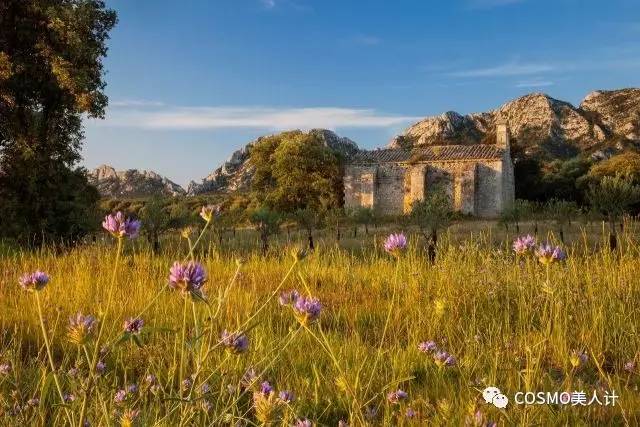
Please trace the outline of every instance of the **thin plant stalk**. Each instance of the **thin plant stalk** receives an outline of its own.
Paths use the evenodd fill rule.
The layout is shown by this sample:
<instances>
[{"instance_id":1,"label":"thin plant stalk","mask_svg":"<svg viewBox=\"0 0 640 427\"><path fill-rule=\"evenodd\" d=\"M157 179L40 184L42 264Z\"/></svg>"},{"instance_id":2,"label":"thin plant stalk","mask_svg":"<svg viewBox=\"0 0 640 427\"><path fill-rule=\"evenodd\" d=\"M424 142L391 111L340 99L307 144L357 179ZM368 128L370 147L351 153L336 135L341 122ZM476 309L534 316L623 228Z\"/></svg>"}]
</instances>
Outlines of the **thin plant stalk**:
<instances>
[{"instance_id":1,"label":"thin plant stalk","mask_svg":"<svg viewBox=\"0 0 640 427\"><path fill-rule=\"evenodd\" d=\"M64 396L60 382L58 376L57 376L51 348L44 323L44 320L40 301L39 292L35 292L35 296L39 319L40 324L47 353L48 360L51 368L54 381L59 397L63 405L65 404ZM65 406L65 413L69 422L73 425L74 424L71 416L67 408Z\"/></svg>"},{"instance_id":2,"label":"thin plant stalk","mask_svg":"<svg viewBox=\"0 0 640 427\"><path fill-rule=\"evenodd\" d=\"M124 237L119 237L117 241L116 259L115 260L108 292L108 297L107 302L100 326L91 360L91 364L88 368L92 371L96 365L100 351L100 344L106 323L107 318L111 307L120 260L124 241ZM87 400L91 392L92 382L92 376L90 376L88 385L84 396L78 426L81 427L83 426L86 409Z\"/></svg>"},{"instance_id":3,"label":"thin plant stalk","mask_svg":"<svg viewBox=\"0 0 640 427\"><path fill-rule=\"evenodd\" d=\"M365 397L368 393L371 385L376 372L377 367L382 353L382 349L386 336L395 304L396 295L397 291L400 259L399 257L396 261L395 271L393 285L392 295L383 330L382 336L380 340L374 361L373 368L369 380L365 389Z\"/></svg>"}]
</instances>

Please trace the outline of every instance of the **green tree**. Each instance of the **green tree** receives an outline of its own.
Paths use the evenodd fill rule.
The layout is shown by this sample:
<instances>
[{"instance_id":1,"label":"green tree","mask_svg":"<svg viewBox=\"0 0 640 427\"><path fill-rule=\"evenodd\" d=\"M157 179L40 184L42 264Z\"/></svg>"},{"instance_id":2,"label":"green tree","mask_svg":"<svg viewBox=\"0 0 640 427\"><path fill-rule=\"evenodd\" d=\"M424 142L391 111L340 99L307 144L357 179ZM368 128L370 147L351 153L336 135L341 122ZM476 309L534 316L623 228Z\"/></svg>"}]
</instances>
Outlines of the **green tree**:
<instances>
[{"instance_id":1,"label":"green tree","mask_svg":"<svg viewBox=\"0 0 640 427\"><path fill-rule=\"evenodd\" d=\"M438 233L439 230L448 226L451 220L453 213L451 207L451 201L448 195L442 191L432 191L423 200L415 201L412 205L411 213L409 218L411 222L418 226L423 236L428 242L427 249L428 257L431 262L435 262L436 256Z\"/></svg>"},{"instance_id":2,"label":"green tree","mask_svg":"<svg viewBox=\"0 0 640 427\"><path fill-rule=\"evenodd\" d=\"M360 206L350 210L349 215L351 219L355 226L354 231L354 239L357 234L357 225L363 225L365 229L365 234L369 235L369 226L374 223L375 217L375 213L373 209L366 207Z\"/></svg>"},{"instance_id":3,"label":"green tree","mask_svg":"<svg viewBox=\"0 0 640 427\"><path fill-rule=\"evenodd\" d=\"M292 216L296 223L306 232L308 243L309 250L312 251L315 249L313 234L314 230L320 225L321 221L321 214L317 210L310 208L306 208L304 209L299 209L294 212Z\"/></svg>"},{"instance_id":4,"label":"green tree","mask_svg":"<svg viewBox=\"0 0 640 427\"><path fill-rule=\"evenodd\" d=\"M251 148L250 161L256 170L252 182L252 192L259 202L285 213L292 213L299 209L311 208L318 210L324 210L341 205L342 183L342 175L339 154L330 149L314 134L292 131L261 139Z\"/></svg>"},{"instance_id":5,"label":"green tree","mask_svg":"<svg viewBox=\"0 0 640 427\"><path fill-rule=\"evenodd\" d=\"M629 211L630 207L640 201L640 186L631 183L621 176L610 177L606 175L599 183L591 185L588 192L588 199L593 210L606 218L608 222L610 231L609 236L609 243L611 251L617 249L617 235L615 225L622 215Z\"/></svg>"},{"instance_id":6,"label":"green tree","mask_svg":"<svg viewBox=\"0 0 640 427\"><path fill-rule=\"evenodd\" d=\"M552 199L546 204L545 209L556 224L562 243L565 243L565 239L564 232L566 227L571 225L571 222L579 215L580 211L578 205L574 202L556 199Z\"/></svg>"},{"instance_id":7,"label":"green tree","mask_svg":"<svg viewBox=\"0 0 640 427\"><path fill-rule=\"evenodd\" d=\"M143 223L143 232L146 236L151 246L154 253L158 253L160 249L160 235L168 230L170 223L170 218L164 208L162 199L156 197L151 199L145 203L144 207L140 211L140 217Z\"/></svg>"},{"instance_id":8,"label":"green tree","mask_svg":"<svg viewBox=\"0 0 640 427\"><path fill-rule=\"evenodd\" d=\"M335 208L328 211L325 216L326 223L329 229L335 233L336 239L339 242L341 239L342 225L347 221L347 216L343 208Z\"/></svg>"},{"instance_id":9,"label":"green tree","mask_svg":"<svg viewBox=\"0 0 640 427\"><path fill-rule=\"evenodd\" d=\"M0 3L0 217L13 227L2 227L0 233L33 238L38 244L47 238L66 238L78 236L87 231L87 224L80 219L92 217L98 193L89 187L83 170L77 167L83 135L82 116L103 117L107 101L104 89L102 60L107 52L106 42L109 32L116 23L116 14L100 0L5 0Z\"/></svg>"},{"instance_id":10,"label":"green tree","mask_svg":"<svg viewBox=\"0 0 640 427\"><path fill-rule=\"evenodd\" d=\"M265 207L262 207L252 212L249 216L249 221L256 229L260 235L262 254L266 255L269 248L269 238L278 232L282 219L281 215L277 212Z\"/></svg>"},{"instance_id":11,"label":"green tree","mask_svg":"<svg viewBox=\"0 0 640 427\"><path fill-rule=\"evenodd\" d=\"M508 231L509 224L514 224L516 228L516 233L520 233L520 223L525 215L530 211L530 205L528 201L517 199L509 206L503 211L500 217L500 223L504 225Z\"/></svg>"}]
</instances>

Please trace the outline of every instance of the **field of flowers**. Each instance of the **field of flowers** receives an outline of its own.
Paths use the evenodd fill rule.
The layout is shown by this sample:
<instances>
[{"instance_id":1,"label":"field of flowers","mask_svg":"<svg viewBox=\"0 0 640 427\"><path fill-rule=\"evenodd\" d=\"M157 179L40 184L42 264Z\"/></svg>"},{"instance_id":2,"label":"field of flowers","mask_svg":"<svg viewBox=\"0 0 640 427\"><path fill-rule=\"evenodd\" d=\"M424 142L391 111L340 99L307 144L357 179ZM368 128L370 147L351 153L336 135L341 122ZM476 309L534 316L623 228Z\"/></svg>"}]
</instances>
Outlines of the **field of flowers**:
<instances>
[{"instance_id":1,"label":"field of flowers","mask_svg":"<svg viewBox=\"0 0 640 427\"><path fill-rule=\"evenodd\" d=\"M436 264L428 263L418 236L399 228L378 234L357 249L347 245L324 242L311 254L291 245L274 245L268 256L262 257L257 250L222 249L208 234L213 212L204 208L202 233L174 240L161 254L153 255L137 237L141 225L120 215L109 216L103 223L107 240L65 251L3 251L0 255L0 425L140 425L148 426L233 425L339 426L379 425L639 425L640 417L639 383L640 261L635 224L627 224L617 252L601 249L591 231L579 231L561 248L551 235L501 239L479 232L461 239L441 238ZM516 403L516 392L556 392L571 399L548 405ZM497 386L509 401L504 409L484 400L483 389Z\"/></svg>"}]
</instances>

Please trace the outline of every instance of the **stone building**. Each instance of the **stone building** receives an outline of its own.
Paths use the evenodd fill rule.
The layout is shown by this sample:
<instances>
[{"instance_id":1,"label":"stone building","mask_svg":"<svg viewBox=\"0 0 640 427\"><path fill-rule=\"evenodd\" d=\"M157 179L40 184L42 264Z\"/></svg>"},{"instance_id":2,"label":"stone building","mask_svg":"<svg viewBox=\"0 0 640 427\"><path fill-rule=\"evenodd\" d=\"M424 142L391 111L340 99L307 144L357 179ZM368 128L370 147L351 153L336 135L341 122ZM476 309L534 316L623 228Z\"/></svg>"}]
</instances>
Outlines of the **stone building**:
<instances>
[{"instance_id":1,"label":"stone building","mask_svg":"<svg viewBox=\"0 0 640 427\"><path fill-rule=\"evenodd\" d=\"M416 147L412 149L393 148L359 152L345 168L344 184L346 208L364 207L371 208L380 215L398 215L409 212L414 201L423 199L428 192L438 189L449 195L453 210L480 217L496 217L514 201L514 172L510 151L509 130L506 123L500 121L496 128L496 143L472 145L435 145Z\"/></svg>"}]
</instances>

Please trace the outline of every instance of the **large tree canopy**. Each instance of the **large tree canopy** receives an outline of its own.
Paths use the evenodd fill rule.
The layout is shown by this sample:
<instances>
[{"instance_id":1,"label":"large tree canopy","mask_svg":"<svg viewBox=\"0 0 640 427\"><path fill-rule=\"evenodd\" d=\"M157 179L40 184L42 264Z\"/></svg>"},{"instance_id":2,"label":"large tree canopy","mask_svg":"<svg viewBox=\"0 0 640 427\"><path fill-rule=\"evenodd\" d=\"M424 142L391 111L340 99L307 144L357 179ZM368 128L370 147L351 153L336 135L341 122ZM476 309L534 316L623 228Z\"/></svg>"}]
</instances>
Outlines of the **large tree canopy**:
<instances>
[{"instance_id":1,"label":"large tree canopy","mask_svg":"<svg viewBox=\"0 0 640 427\"><path fill-rule=\"evenodd\" d=\"M317 136L299 131L294 131L263 138L251 148L251 163L256 170L252 182L252 189L255 197L260 202L284 212L294 212L299 209L313 208L320 211L341 205L342 185L342 175L339 155L323 144Z\"/></svg>"},{"instance_id":2,"label":"large tree canopy","mask_svg":"<svg viewBox=\"0 0 640 427\"><path fill-rule=\"evenodd\" d=\"M109 32L116 23L116 13L106 8L102 0L3 0L0 4L0 215L8 224L0 230L1 234L40 239L44 237L73 237L83 233L92 206L98 195L87 183L82 170L74 168L80 158L80 149L83 136L82 116L102 117L107 103L104 87L102 59L107 53L106 42Z\"/></svg>"}]
</instances>

